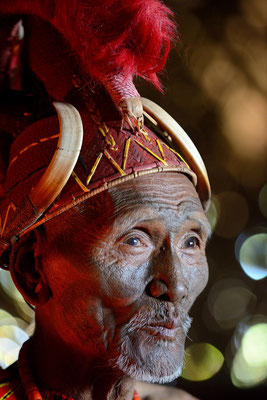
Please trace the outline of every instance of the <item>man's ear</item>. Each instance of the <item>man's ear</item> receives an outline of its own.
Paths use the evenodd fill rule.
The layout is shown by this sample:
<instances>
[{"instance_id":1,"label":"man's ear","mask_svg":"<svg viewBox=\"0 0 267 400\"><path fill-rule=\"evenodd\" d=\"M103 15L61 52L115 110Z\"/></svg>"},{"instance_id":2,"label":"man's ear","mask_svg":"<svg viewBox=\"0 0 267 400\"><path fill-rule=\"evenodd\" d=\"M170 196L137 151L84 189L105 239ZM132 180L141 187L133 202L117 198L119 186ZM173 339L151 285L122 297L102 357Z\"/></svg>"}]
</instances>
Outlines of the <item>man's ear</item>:
<instances>
[{"instance_id":1,"label":"man's ear","mask_svg":"<svg viewBox=\"0 0 267 400\"><path fill-rule=\"evenodd\" d=\"M45 273L43 270L41 249L45 239L45 233L43 228L39 228L28 233L13 246L11 255L10 270L13 280L17 288L25 299L30 303L34 305L41 305L47 302L51 296L51 291L47 281Z\"/></svg>"}]
</instances>

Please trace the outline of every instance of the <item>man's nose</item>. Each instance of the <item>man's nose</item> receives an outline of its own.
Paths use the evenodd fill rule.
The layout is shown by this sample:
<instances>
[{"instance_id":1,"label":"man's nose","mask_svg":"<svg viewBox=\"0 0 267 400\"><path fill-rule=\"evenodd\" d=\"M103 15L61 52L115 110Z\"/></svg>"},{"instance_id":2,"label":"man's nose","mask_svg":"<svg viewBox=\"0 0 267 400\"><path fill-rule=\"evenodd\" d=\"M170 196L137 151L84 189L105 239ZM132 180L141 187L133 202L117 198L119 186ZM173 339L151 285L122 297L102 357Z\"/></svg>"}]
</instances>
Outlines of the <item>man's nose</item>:
<instances>
[{"instance_id":1,"label":"man's nose","mask_svg":"<svg viewBox=\"0 0 267 400\"><path fill-rule=\"evenodd\" d=\"M187 289L185 283L185 279L183 275L181 263L177 254L170 249L168 250L164 250L153 262L153 273L154 277L148 284L146 288L146 292L149 296L159 299L157 300L176 302L180 301L187 296Z\"/></svg>"}]
</instances>

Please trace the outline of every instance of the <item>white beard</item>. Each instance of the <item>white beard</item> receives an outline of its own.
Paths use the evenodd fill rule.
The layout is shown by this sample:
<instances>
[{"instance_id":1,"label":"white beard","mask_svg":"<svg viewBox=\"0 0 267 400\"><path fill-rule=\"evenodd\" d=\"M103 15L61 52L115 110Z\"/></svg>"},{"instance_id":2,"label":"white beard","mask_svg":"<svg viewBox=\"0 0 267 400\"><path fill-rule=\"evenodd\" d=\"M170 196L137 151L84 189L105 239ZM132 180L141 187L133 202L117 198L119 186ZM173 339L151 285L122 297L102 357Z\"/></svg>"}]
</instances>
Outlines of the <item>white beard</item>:
<instances>
[{"instance_id":1,"label":"white beard","mask_svg":"<svg viewBox=\"0 0 267 400\"><path fill-rule=\"evenodd\" d=\"M184 342L188 331L191 325L192 319L187 315L182 319L181 332L174 342L164 339L156 339L152 336L148 334L140 333L141 328L147 325L148 321L147 315L140 317L137 313L123 329L126 334L122 336L122 341L119 347L119 356L112 360L111 364L122 371L127 375L139 381L165 383L170 382L180 376L183 368Z\"/></svg>"}]
</instances>

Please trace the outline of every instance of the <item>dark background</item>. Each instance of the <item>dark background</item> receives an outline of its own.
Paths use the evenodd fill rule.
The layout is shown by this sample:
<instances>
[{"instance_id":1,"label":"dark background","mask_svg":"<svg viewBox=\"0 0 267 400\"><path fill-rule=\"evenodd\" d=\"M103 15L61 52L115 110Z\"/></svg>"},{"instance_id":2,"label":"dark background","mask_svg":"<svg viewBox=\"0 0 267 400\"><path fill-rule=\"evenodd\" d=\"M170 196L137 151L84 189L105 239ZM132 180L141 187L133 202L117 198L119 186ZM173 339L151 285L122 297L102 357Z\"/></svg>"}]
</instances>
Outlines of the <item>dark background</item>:
<instances>
[{"instance_id":1,"label":"dark background","mask_svg":"<svg viewBox=\"0 0 267 400\"><path fill-rule=\"evenodd\" d=\"M248 328L257 322L267 323L267 302L266 277L259 280L252 279L243 270L238 260L238 250L246 238L259 233L265 234L265 251L267 239L266 217L267 197L262 194L267 180L267 51L266 44L267 0L167 0L168 4L175 14L179 29L180 39L172 50L162 79L165 89L164 95L142 82L136 82L142 96L152 99L171 114L190 136L202 155L209 174L212 190L212 206L208 215L214 230L207 252L210 269L210 278L207 287L194 306L191 313L194 320L186 346L196 343L209 343L219 350L224 358L224 363L215 375L201 382L180 378L174 384L201 399L209 400L230 398L263 399L267 398L267 362L262 367L265 371L265 380L239 388L231 382L231 368L244 334ZM26 323L31 322L32 314L15 299L2 290L0 302L1 308L20 318L19 327L30 330ZM263 245L255 255L253 261L267 270L267 260ZM4 289L4 273L0 277ZM7 140L2 137L1 147Z\"/></svg>"},{"instance_id":2,"label":"dark background","mask_svg":"<svg viewBox=\"0 0 267 400\"><path fill-rule=\"evenodd\" d=\"M186 131L197 146L205 162L210 178L214 203L217 207L217 223L207 251L210 270L209 284L192 309L194 321L189 335L191 339L187 344L206 342L211 344L221 351L225 358L224 364L218 373L210 379L200 382L194 382L180 378L177 382L178 387L183 388L201 399L223 399L227 398L258 399L267 399L266 381L254 386L240 389L232 384L230 376L232 362L238 347L238 343L233 347L233 342L240 333L240 329L249 321L246 327L255 319L266 322L267 312L267 278L253 280L244 273L235 255L235 243L241 233L247 237L252 234L262 232L266 234L266 214L267 198L265 197L265 217L259 207L259 194L267 179L267 51L266 47L267 25L267 2L259 0L228 1L212 0L170 0L166 2L175 13L180 35L180 40L172 51L166 69L167 73L163 80L165 84L165 92L164 96L145 86L139 87L143 96L151 98L171 114ZM228 304L225 308L225 314L223 323L218 324L208 305L220 282L228 289L228 293L241 286L250 292L250 299L241 304L244 308L230 317ZM265 255L264 267L267 268ZM267 378L267 364L265 368Z\"/></svg>"}]
</instances>

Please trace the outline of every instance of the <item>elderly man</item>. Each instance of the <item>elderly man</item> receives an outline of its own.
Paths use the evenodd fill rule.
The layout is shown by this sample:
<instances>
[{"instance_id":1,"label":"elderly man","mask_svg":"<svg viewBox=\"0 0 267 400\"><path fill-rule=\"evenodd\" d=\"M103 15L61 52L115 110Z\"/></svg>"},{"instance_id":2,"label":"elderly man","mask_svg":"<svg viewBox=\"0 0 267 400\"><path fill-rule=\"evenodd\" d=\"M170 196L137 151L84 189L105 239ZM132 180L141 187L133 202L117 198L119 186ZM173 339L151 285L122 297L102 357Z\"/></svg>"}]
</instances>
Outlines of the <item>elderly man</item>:
<instances>
[{"instance_id":1,"label":"elderly man","mask_svg":"<svg viewBox=\"0 0 267 400\"><path fill-rule=\"evenodd\" d=\"M63 96L66 103L54 103L58 117L48 105L39 115L38 121L27 127L12 144L0 208L0 254L2 267L10 269L14 282L26 300L36 307L36 329L30 340L24 344L17 364L2 373L1 398L38 400L45 399L66 399L127 400L140 398L135 390L136 381L168 383L180 375L183 363L184 343L191 322L188 313L193 302L206 285L208 275L205 246L209 233L209 225L204 213L208 205L210 194L209 182L202 159L190 139L175 121L163 109L144 98L136 116L130 107L140 104L131 90L129 99L124 97L126 108L111 99L113 93L109 86L88 87L81 74L74 79L70 61L66 55L59 66L47 62L43 82L49 95L56 99ZM56 83L57 68L63 73L64 79ZM145 125L139 116L144 107ZM32 21L32 28L37 32L36 21ZM53 88L48 78L54 75Z\"/></svg>"},{"instance_id":2,"label":"elderly man","mask_svg":"<svg viewBox=\"0 0 267 400\"><path fill-rule=\"evenodd\" d=\"M6 183L6 195L1 203L2 229L2 259L7 256L11 244L10 268L14 282L26 300L36 306L36 330L29 342L23 347L18 364L18 371L12 371L10 386L23 398L23 390L30 399L56 399L60 395L69 399L133 399L135 380L151 382L168 382L180 375L183 362L184 342L190 323L188 312L193 302L206 285L208 273L205 251L209 228L203 209L208 199L208 188L201 171L196 175L186 161L159 136L147 127L138 135L125 123L123 129L108 100L100 95L100 104L105 104L102 113L90 102L90 112L80 109L81 115L70 105L55 104L62 122L58 148L56 147L58 123L54 115L29 126L13 145ZM92 132L84 141L81 152L76 150L82 122L85 132ZM188 142L187 155L189 159L192 144ZM73 171L73 157L79 160ZM194 164L199 155L193 152ZM159 119L156 131L161 132ZM194 184L201 188L198 195ZM102 126L107 135L101 135Z\"/></svg>"}]
</instances>

